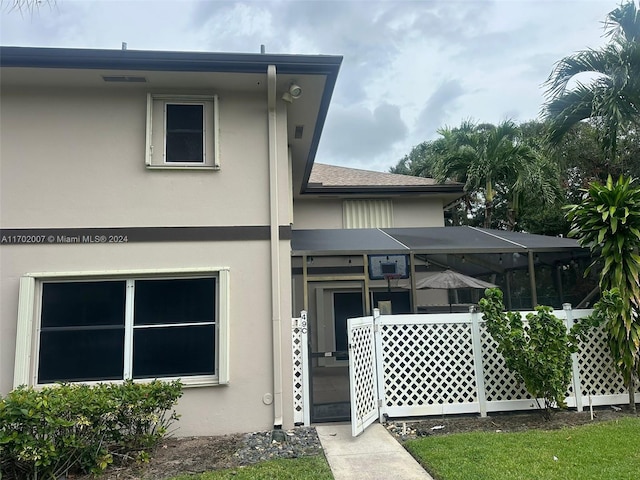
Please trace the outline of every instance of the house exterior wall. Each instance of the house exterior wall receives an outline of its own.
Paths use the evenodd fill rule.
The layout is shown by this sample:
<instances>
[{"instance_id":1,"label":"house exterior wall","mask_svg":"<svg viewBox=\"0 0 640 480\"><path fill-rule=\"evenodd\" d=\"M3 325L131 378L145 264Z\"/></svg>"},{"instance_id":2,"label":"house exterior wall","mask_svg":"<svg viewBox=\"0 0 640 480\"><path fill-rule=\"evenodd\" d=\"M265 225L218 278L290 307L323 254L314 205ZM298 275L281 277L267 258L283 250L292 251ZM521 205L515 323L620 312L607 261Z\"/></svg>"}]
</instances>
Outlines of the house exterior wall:
<instances>
[{"instance_id":1,"label":"house exterior wall","mask_svg":"<svg viewBox=\"0 0 640 480\"><path fill-rule=\"evenodd\" d=\"M63 226L136 226L265 225L269 222L268 177L266 106L264 97L228 94L220 98L220 152L222 167L219 171L148 170L144 163L146 116L146 90L13 90L3 87L2 106L2 224L4 228ZM289 216L284 203L281 215ZM253 195L238 195L240 189ZM285 162L281 172L287 174Z\"/></svg>"},{"instance_id":2,"label":"house exterior wall","mask_svg":"<svg viewBox=\"0 0 640 480\"><path fill-rule=\"evenodd\" d=\"M0 122L0 226L4 229L166 227L270 226L268 135L266 95L224 92L220 93L220 171L149 170L144 165L147 90L125 85L101 89L81 89L3 88ZM263 398L274 395L272 346L273 326L270 241L268 237L255 240L145 241L114 244L78 244L0 245L0 395L12 389L16 340L19 278L33 272L69 272L226 267L230 268L229 385L186 388L177 408L181 416L176 435L209 435L271 428L274 420L273 405ZM282 359L284 427L292 425L290 302L290 242L284 238L279 244L280 300ZM278 225L290 225L286 106L279 102L277 117L278 195Z\"/></svg>"},{"instance_id":3,"label":"house exterior wall","mask_svg":"<svg viewBox=\"0 0 640 480\"><path fill-rule=\"evenodd\" d=\"M419 197L408 199L394 199L394 226L399 228L404 227L440 227L444 226L444 213L442 200L438 198L429 198Z\"/></svg>"},{"instance_id":4,"label":"house exterior wall","mask_svg":"<svg viewBox=\"0 0 640 480\"><path fill-rule=\"evenodd\" d=\"M326 199L322 198L295 198L293 212L295 229L343 229L343 200L339 198ZM438 198L415 197L407 198L400 198L394 197L392 201L393 207L393 227L439 227L444 226L444 217L442 200Z\"/></svg>"},{"instance_id":5,"label":"house exterior wall","mask_svg":"<svg viewBox=\"0 0 640 480\"><path fill-rule=\"evenodd\" d=\"M294 198L293 209L293 225L294 229L316 229L320 228L327 229L342 229L342 199L306 199Z\"/></svg>"}]
</instances>

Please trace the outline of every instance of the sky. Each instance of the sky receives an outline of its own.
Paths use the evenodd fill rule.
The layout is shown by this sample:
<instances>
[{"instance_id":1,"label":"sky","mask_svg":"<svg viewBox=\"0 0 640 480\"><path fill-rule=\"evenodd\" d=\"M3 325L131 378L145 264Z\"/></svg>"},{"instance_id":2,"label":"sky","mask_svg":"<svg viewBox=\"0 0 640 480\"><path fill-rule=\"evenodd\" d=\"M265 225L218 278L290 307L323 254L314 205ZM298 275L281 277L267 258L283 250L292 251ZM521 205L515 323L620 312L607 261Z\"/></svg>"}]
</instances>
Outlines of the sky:
<instances>
[{"instance_id":1,"label":"sky","mask_svg":"<svg viewBox=\"0 0 640 480\"><path fill-rule=\"evenodd\" d=\"M620 0L407 0L403 1L319 0L196 1L192 0L43 0L33 12L9 9L12 0L0 0L0 44L14 46L120 49L123 41L130 50L204 51L258 53L262 44L268 53L307 54L336 54L344 57L317 155L317 162L385 172L419 143L437 138L438 128L458 126L463 120L496 123L509 118L519 123L538 118L544 99L544 82L558 60L577 51L603 46L603 23L608 12L616 8Z\"/></svg>"}]
</instances>

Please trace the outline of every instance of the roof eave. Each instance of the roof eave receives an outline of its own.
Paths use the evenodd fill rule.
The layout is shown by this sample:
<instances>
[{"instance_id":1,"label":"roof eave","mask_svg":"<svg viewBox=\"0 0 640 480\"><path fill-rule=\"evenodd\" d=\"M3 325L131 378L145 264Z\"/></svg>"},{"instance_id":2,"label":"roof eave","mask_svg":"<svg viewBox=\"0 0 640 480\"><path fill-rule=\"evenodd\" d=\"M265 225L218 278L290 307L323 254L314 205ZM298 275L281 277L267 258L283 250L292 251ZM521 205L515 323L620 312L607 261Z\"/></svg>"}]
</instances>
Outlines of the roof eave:
<instances>
[{"instance_id":1,"label":"roof eave","mask_svg":"<svg viewBox=\"0 0 640 480\"><path fill-rule=\"evenodd\" d=\"M333 195L337 194L348 195L377 194L381 195L386 194L430 194L434 195L449 194L459 194L461 197L465 195L462 185L427 185L405 186L360 186L308 187L301 193L305 194L324 195Z\"/></svg>"},{"instance_id":2,"label":"roof eave","mask_svg":"<svg viewBox=\"0 0 640 480\"><path fill-rule=\"evenodd\" d=\"M316 74L337 75L343 56L319 55L251 54L245 53L177 52L159 51L51 48L13 47L2 46L0 50L0 67L88 69L144 70L155 71L225 72L252 73L265 73L267 65L276 65L279 73Z\"/></svg>"}]
</instances>

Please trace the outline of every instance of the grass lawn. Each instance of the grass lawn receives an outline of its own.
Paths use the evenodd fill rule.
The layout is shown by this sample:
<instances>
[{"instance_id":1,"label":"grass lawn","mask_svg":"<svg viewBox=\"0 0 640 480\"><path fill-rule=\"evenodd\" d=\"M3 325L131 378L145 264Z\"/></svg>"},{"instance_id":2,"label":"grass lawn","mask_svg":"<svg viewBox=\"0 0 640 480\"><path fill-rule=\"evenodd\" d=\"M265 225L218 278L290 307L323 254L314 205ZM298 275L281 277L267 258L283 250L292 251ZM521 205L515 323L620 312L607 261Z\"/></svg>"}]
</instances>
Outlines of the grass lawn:
<instances>
[{"instance_id":1,"label":"grass lawn","mask_svg":"<svg viewBox=\"0 0 640 480\"><path fill-rule=\"evenodd\" d=\"M526 432L508 433L480 432L429 437L406 442L406 447L428 470L436 480L491 480L562 479L597 480L610 479L623 480L640 479L640 418L625 418L615 421L553 431L531 430Z\"/></svg>"},{"instance_id":2,"label":"grass lawn","mask_svg":"<svg viewBox=\"0 0 640 480\"><path fill-rule=\"evenodd\" d=\"M296 459L282 459L263 462L256 465L208 472L198 475L183 475L175 477L169 480L220 480L224 479L245 480L270 480L274 479L291 480L333 480L332 473L324 456L316 456L312 457L304 457Z\"/></svg>"}]
</instances>

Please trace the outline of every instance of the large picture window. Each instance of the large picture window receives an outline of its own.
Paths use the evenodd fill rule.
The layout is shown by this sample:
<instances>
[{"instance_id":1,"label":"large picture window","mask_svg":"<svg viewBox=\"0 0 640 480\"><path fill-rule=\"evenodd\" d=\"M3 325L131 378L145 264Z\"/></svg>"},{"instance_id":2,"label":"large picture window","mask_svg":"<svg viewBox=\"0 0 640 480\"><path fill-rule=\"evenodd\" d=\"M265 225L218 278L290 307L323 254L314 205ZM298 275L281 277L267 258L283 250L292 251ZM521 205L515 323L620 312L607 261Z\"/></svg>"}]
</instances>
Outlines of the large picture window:
<instances>
[{"instance_id":1,"label":"large picture window","mask_svg":"<svg viewBox=\"0 0 640 480\"><path fill-rule=\"evenodd\" d=\"M37 295L32 295L39 306L33 358L38 359L31 367L33 385L60 382L115 381L127 379L180 378L188 384L191 378L197 383L224 383L228 380L226 292L220 291L228 289L227 270L208 275L172 278L129 278L45 279L38 281ZM20 362L18 356L24 354L19 347L16 353L17 373ZM21 287L21 296L31 293ZM25 315L20 315L20 321L25 322ZM22 327L23 336L29 330Z\"/></svg>"}]
</instances>

